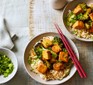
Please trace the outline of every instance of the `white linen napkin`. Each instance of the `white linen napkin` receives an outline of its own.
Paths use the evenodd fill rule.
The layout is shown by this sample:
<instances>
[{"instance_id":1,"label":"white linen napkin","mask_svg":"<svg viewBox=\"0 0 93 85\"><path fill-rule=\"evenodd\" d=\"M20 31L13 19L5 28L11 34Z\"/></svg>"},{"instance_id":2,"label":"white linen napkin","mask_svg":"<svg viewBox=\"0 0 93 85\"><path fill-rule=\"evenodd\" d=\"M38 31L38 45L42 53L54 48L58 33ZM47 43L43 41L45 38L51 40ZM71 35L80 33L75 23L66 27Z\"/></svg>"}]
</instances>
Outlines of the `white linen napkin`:
<instances>
[{"instance_id":1,"label":"white linen napkin","mask_svg":"<svg viewBox=\"0 0 93 85\"><path fill-rule=\"evenodd\" d=\"M8 32L5 26L5 22L3 17L0 17L0 47L3 47L11 49L15 46L14 45Z\"/></svg>"}]
</instances>

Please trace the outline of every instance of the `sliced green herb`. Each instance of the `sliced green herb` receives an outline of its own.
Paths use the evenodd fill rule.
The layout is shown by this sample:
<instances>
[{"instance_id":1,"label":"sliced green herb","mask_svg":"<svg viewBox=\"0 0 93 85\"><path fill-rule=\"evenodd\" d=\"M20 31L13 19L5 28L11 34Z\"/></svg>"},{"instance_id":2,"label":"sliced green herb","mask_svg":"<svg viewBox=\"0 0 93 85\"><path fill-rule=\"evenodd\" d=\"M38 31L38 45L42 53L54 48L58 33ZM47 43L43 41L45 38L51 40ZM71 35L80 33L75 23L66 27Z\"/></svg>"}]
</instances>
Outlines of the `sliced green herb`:
<instances>
[{"instance_id":1,"label":"sliced green herb","mask_svg":"<svg viewBox=\"0 0 93 85\"><path fill-rule=\"evenodd\" d=\"M8 57L6 57L8 56L3 53L0 53L0 75L3 75L5 77L9 76L12 72L14 68L14 66L10 58Z\"/></svg>"}]
</instances>

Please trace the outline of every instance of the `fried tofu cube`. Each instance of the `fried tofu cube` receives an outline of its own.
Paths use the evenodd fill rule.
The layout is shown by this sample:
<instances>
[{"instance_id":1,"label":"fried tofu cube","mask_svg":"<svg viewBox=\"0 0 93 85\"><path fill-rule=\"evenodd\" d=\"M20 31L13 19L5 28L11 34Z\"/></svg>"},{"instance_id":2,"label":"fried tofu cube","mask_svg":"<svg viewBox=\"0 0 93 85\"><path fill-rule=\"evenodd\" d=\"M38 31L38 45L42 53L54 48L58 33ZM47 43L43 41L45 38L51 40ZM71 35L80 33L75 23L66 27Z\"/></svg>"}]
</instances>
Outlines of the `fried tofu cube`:
<instances>
[{"instance_id":1,"label":"fried tofu cube","mask_svg":"<svg viewBox=\"0 0 93 85\"><path fill-rule=\"evenodd\" d=\"M93 12L89 14L90 19L93 21Z\"/></svg>"},{"instance_id":2,"label":"fried tofu cube","mask_svg":"<svg viewBox=\"0 0 93 85\"><path fill-rule=\"evenodd\" d=\"M69 58L68 56L68 52L60 52L59 55L59 61L68 62Z\"/></svg>"},{"instance_id":3,"label":"fried tofu cube","mask_svg":"<svg viewBox=\"0 0 93 85\"><path fill-rule=\"evenodd\" d=\"M47 69L47 66L45 64L41 63L39 64L38 65L37 70L41 73L43 74L46 73Z\"/></svg>"},{"instance_id":4,"label":"fried tofu cube","mask_svg":"<svg viewBox=\"0 0 93 85\"><path fill-rule=\"evenodd\" d=\"M51 54L50 51L46 50L43 50L42 53L42 60L49 60L51 58Z\"/></svg>"},{"instance_id":5,"label":"fried tofu cube","mask_svg":"<svg viewBox=\"0 0 93 85\"><path fill-rule=\"evenodd\" d=\"M76 21L73 25L72 27L76 29L83 29L84 27L84 23L81 21Z\"/></svg>"},{"instance_id":6,"label":"fried tofu cube","mask_svg":"<svg viewBox=\"0 0 93 85\"><path fill-rule=\"evenodd\" d=\"M90 8L89 7L86 11L87 14L91 13L92 9Z\"/></svg>"},{"instance_id":7,"label":"fried tofu cube","mask_svg":"<svg viewBox=\"0 0 93 85\"><path fill-rule=\"evenodd\" d=\"M59 62L58 63L54 63L53 65L53 69L57 71L61 70L63 64Z\"/></svg>"},{"instance_id":8,"label":"fried tofu cube","mask_svg":"<svg viewBox=\"0 0 93 85\"><path fill-rule=\"evenodd\" d=\"M57 53L61 51L61 47L57 44L56 43L53 47L52 45L52 52L53 50L56 54Z\"/></svg>"},{"instance_id":9,"label":"fried tofu cube","mask_svg":"<svg viewBox=\"0 0 93 85\"><path fill-rule=\"evenodd\" d=\"M42 42L41 42L44 47L46 48L52 45L52 40L51 40L48 38L43 38Z\"/></svg>"},{"instance_id":10,"label":"fried tofu cube","mask_svg":"<svg viewBox=\"0 0 93 85\"><path fill-rule=\"evenodd\" d=\"M73 11L74 14L78 14L83 12L83 10L79 4Z\"/></svg>"}]
</instances>

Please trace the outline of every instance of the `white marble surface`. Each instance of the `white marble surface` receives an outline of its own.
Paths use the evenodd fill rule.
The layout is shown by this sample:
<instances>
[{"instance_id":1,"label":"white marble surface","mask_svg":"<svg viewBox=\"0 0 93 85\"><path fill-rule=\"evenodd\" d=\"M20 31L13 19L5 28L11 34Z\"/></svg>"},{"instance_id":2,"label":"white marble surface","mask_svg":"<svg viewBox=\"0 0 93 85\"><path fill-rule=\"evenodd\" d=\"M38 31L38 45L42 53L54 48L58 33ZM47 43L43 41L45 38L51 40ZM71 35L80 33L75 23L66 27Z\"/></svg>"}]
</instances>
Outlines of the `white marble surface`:
<instances>
[{"instance_id":1,"label":"white marble surface","mask_svg":"<svg viewBox=\"0 0 93 85\"><path fill-rule=\"evenodd\" d=\"M28 4L28 0L0 0L0 15L4 17L5 18L7 23L7 27L11 35L13 34L11 33L15 33L18 37L18 39L14 42L15 44L16 51L15 49L14 51L18 60L18 65L19 65L17 74L15 76L12 80L4 84L1 85L27 85L28 81L27 83L28 77L29 77L24 68L23 61L24 50L29 40L29 36L28 21L28 9L27 11L28 7L27 8Z\"/></svg>"}]
</instances>

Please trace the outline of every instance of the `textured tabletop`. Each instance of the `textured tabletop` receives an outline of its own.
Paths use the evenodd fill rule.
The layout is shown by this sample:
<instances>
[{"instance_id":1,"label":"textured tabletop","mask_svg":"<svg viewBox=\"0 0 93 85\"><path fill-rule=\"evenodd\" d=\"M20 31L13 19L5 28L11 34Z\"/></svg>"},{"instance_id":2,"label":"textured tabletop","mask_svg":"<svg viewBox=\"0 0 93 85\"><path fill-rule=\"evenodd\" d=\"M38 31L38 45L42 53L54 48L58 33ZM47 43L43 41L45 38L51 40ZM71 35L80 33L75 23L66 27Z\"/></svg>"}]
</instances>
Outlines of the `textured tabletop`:
<instances>
[{"instance_id":1,"label":"textured tabletop","mask_svg":"<svg viewBox=\"0 0 93 85\"><path fill-rule=\"evenodd\" d=\"M31 38L39 34L44 32L48 32L51 31L56 32L56 30L54 28L53 22L56 21L62 29L65 35L72 39L76 45L79 51L80 55L80 61L82 65L87 73L88 77L87 79L81 79L77 73L68 81L60 85L93 85L93 43L79 41L73 38L65 29L64 25L62 23L62 10L54 10L51 5L51 0L17 0L0 0L0 14L5 17L5 20L6 18L8 29L9 27L10 34L12 34L12 32L16 33L18 37L18 41L17 39L15 42L16 51L15 49L14 51L17 57L19 66L18 71L14 78L10 81L1 85L43 85L35 81L31 78L30 77L27 73L24 68L23 62L23 58L24 50L26 46L29 41L29 37ZM28 14L29 16L29 30L28 27ZM30 37L29 34L29 32L30 33ZM29 3L29 7L28 5ZM30 28L30 32L29 31Z\"/></svg>"}]
</instances>

